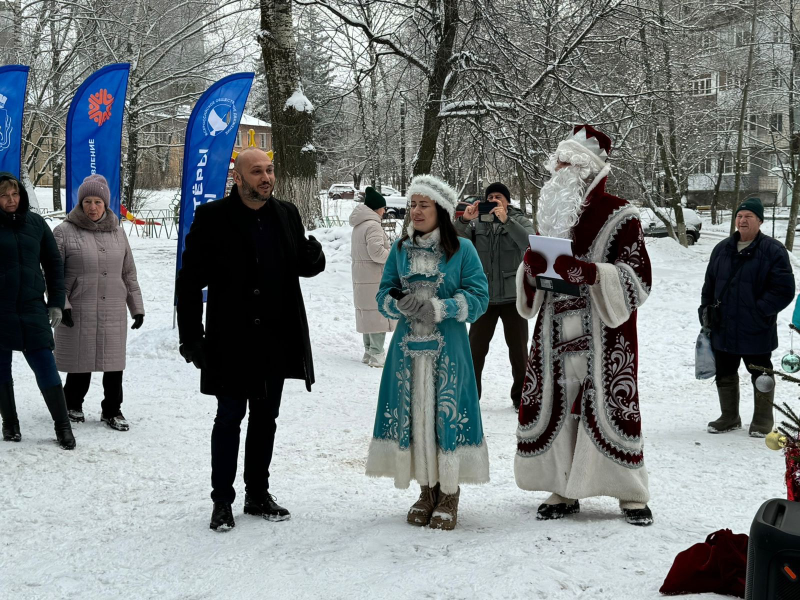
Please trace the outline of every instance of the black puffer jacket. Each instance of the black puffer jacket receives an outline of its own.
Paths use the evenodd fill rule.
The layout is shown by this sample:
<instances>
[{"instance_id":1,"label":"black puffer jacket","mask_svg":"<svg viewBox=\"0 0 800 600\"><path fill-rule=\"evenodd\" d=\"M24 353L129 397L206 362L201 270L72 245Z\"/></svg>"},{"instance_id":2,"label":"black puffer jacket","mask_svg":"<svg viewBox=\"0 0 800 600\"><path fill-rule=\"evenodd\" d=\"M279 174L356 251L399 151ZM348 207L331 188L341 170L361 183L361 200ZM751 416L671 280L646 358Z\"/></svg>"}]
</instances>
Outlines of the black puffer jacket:
<instances>
[{"instance_id":1,"label":"black puffer jacket","mask_svg":"<svg viewBox=\"0 0 800 600\"><path fill-rule=\"evenodd\" d=\"M65 300L64 278L62 260L52 232L42 217L30 211L28 195L21 183L17 181L20 192L19 208L13 213L8 213L0 209L0 350L34 350L55 347L47 309L51 307L64 308ZM8 179L16 179L12 174L0 172L0 183ZM44 298L45 290L49 295L46 303Z\"/></svg>"},{"instance_id":2,"label":"black puffer jacket","mask_svg":"<svg viewBox=\"0 0 800 600\"><path fill-rule=\"evenodd\" d=\"M720 296L738 263L744 261L721 300L722 318L719 330L712 330L711 338L714 349L740 355L770 354L778 346L777 325L777 316L795 297L795 282L787 251L779 241L760 233L751 245L738 253L737 246L740 236L737 231L734 235L719 243L713 250L707 269L702 294L702 306L713 305Z\"/></svg>"}]
</instances>

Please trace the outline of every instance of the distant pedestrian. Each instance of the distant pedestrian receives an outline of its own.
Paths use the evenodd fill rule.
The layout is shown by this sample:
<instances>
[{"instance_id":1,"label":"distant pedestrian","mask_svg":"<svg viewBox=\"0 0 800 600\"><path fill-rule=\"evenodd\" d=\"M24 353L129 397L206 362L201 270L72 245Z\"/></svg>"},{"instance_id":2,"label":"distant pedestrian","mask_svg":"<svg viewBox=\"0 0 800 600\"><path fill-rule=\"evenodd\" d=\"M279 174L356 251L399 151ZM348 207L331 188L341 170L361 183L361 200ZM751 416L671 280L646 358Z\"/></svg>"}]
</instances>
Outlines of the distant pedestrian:
<instances>
[{"instance_id":1,"label":"distant pedestrian","mask_svg":"<svg viewBox=\"0 0 800 600\"><path fill-rule=\"evenodd\" d=\"M61 447L72 450L76 445L67 414L64 392L52 351L54 343L51 327L57 327L62 318L65 296L63 266L53 234L43 218L30 210L27 192L19 180L9 173L0 173L0 414L3 422L2 429L4 440L20 442L21 438L12 377L12 350L21 351L35 375L37 383L53 420L56 436Z\"/></svg>"},{"instance_id":2,"label":"distant pedestrian","mask_svg":"<svg viewBox=\"0 0 800 600\"><path fill-rule=\"evenodd\" d=\"M489 282L490 298L488 310L468 329L472 356L477 382L479 397L482 393L482 374L489 348L498 320L502 320L503 330L513 377L510 394L514 409L519 408L525 376L528 347L528 321L520 316L516 308L516 272L529 245L529 235L536 234L532 224L522 211L510 204L510 192L504 184L497 181L486 188L484 203L495 204L487 220L478 218L480 201L475 202L465 210L463 216L456 219L454 225L459 235L471 240L477 251Z\"/></svg>"},{"instance_id":3,"label":"distant pedestrian","mask_svg":"<svg viewBox=\"0 0 800 600\"><path fill-rule=\"evenodd\" d=\"M348 221L353 228L351 239L352 277L354 302L356 310L356 331L363 334L364 352L362 362L372 367L383 368L385 361L384 344L386 333L394 331L394 321L388 319L379 312L376 297L386 261L389 255L390 243L381 225L381 219L386 209L386 202L383 196L371 187L367 187L364 203L355 206Z\"/></svg>"},{"instance_id":4,"label":"distant pedestrian","mask_svg":"<svg viewBox=\"0 0 800 600\"><path fill-rule=\"evenodd\" d=\"M133 318L132 330L142 326L145 312L132 252L126 235L113 211L109 208L110 189L103 175L91 175L85 178L78 191L78 203L63 222L53 231L64 263L67 297L63 321L55 331L56 363L60 371L68 373L64 387L70 420L74 422L84 422L83 401L89 389L92 372L103 372L104 398L101 405L101 420L114 430L127 431L130 426L121 411L123 396L122 378L126 364L127 324L126 307Z\"/></svg>"}]
</instances>

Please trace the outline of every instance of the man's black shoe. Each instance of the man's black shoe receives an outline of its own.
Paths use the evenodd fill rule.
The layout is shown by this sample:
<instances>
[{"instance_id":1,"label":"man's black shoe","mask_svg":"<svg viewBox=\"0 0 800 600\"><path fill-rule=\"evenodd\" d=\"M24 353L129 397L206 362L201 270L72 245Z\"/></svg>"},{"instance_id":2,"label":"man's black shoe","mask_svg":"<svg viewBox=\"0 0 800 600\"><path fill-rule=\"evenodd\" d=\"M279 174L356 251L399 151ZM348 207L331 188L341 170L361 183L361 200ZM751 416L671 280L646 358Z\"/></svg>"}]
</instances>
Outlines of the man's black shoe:
<instances>
[{"instance_id":1,"label":"man's black shoe","mask_svg":"<svg viewBox=\"0 0 800 600\"><path fill-rule=\"evenodd\" d=\"M221 532L228 531L235 527L235 523L230 503L216 502L215 501L212 513L210 524L210 528L215 531Z\"/></svg>"},{"instance_id":2,"label":"man's black shoe","mask_svg":"<svg viewBox=\"0 0 800 600\"><path fill-rule=\"evenodd\" d=\"M538 520L549 520L560 519L570 515L579 513L580 509L579 501L577 500L571 504L562 503L554 504L543 504L538 507L536 518Z\"/></svg>"},{"instance_id":3,"label":"man's black shoe","mask_svg":"<svg viewBox=\"0 0 800 600\"><path fill-rule=\"evenodd\" d=\"M275 501L275 497L267 492L260 494L245 493L244 513L250 515L261 516L265 519L272 521L282 521L289 520L291 515L288 510L278 505Z\"/></svg>"}]
</instances>

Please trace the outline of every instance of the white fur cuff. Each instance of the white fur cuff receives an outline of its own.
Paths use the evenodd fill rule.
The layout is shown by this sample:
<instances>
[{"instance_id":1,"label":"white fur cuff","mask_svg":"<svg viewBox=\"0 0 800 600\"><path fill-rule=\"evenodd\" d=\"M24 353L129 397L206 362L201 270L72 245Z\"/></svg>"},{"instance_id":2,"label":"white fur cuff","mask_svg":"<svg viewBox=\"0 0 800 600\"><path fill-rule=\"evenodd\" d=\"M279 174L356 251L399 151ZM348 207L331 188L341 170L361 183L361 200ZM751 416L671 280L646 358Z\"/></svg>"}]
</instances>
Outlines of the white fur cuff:
<instances>
[{"instance_id":1,"label":"white fur cuff","mask_svg":"<svg viewBox=\"0 0 800 600\"><path fill-rule=\"evenodd\" d=\"M443 301L440 299L433 296L430 300L433 308L434 314L434 322L439 323L443 321L445 317L446 310Z\"/></svg>"},{"instance_id":2,"label":"white fur cuff","mask_svg":"<svg viewBox=\"0 0 800 600\"><path fill-rule=\"evenodd\" d=\"M469 314L469 308L468 303L464 294L460 293L456 293L453 298L456 302L458 309L456 320L459 322L466 322L468 318Z\"/></svg>"}]
</instances>

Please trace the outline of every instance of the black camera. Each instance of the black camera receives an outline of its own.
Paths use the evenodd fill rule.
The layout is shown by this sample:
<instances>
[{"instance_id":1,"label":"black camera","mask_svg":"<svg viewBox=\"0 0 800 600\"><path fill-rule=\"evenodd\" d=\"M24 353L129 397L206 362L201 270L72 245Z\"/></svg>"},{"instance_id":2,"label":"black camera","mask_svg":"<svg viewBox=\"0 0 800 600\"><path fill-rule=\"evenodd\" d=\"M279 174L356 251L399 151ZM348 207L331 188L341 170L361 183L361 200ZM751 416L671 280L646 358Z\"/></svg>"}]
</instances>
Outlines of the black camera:
<instances>
[{"instance_id":1,"label":"black camera","mask_svg":"<svg viewBox=\"0 0 800 600\"><path fill-rule=\"evenodd\" d=\"M491 223L500 221L496 215L491 213L492 210L500 204L487 200L481 200L478 205L478 215L479 221Z\"/></svg>"}]
</instances>

